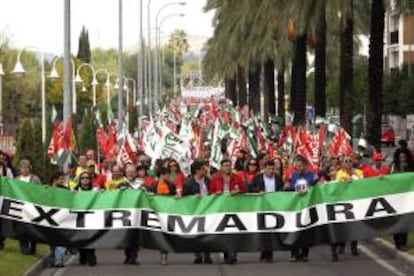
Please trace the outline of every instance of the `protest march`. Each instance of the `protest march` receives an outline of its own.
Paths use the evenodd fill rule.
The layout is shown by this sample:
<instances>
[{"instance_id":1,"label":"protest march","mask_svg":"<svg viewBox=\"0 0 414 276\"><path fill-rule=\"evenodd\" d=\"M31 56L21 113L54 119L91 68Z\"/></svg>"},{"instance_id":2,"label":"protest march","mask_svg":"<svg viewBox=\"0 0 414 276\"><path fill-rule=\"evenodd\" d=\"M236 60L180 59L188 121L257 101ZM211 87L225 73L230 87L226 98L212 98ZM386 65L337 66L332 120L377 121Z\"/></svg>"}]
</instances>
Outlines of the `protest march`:
<instances>
[{"instance_id":1,"label":"protest march","mask_svg":"<svg viewBox=\"0 0 414 276\"><path fill-rule=\"evenodd\" d=\"M414 171L411 153L402 140L391 164L385 164L385 156L362 141L354 150L350 137L345 130L326 119L309 120L305 125L295 126L276 117L267 120L250 112L247 107L237 108L225 97L210 97L191 104L182 99L175 99L152 117L142 116L136 133L129 133L124 122L117 122L109 112L107 124L103 123L99 109L94 111L96 119L98 149L78 153L70 119L66 125L56 120L48 151L51 162L64 169L57 169L50 180L39 179L31 169L31 160L20 160L17 179L8 174L0 180L0 215L2 240L9 237L19 239L22 254L34 254L37 242L50 244L55 252L79 247L80 264L96 265L95 248L125 248L125 263L137 263L139 247L161 250L161 262L166 265L169 252L195 252L194 263L211 263L210 252L225 252L225 263L237 263L237 252L260 252L260 261L271 262L274 250L291 250L291 261L307 261L312 245L329 244L333 261L338 261L349 241L352 255L359 256L358 241L393 233L397 250L405 250L407 243L407 233L413 230L412 220L414 209L409 203L414 199ZM62 256L56 253L55 265L61 265Z\"/></svg>"}]
</instances>

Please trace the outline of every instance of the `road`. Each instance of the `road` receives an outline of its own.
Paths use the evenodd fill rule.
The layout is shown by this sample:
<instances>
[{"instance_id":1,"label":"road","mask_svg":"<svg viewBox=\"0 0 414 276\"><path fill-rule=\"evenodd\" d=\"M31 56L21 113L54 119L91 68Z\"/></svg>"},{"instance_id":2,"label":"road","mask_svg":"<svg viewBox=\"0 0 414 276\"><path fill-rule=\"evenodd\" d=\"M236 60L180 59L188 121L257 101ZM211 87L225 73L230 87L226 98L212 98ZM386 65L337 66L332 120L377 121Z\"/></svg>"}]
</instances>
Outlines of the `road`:
<instances>
[{"instance_id":1,"label":"road","mask_svg":"<svg viewBox=\"0 0 414 276\"><path fill-rule=\"evenodd\" d=\"M140 266L123 265L123 252L119 250L97 250L98 265L94 267L80 266L76 257L71 258L65 268L48 268L40 276L68 276L97 275L101 276L110 275L151 275L212 276L218 275L222 276L263 275L282 275L307 276L311 275L324 276L340 275L353 276L387 276L392 275L403 276L414 275L414 270L396 262L393 258L383 256L368 246L361 246L361 255L357 257L347 255L341 255L339 263L330 262L330 250L328 246L322 246L311 249L310 263L289 263L289 252L275 252L274 263L266 264L258 262L259 253L239 253L239 263L235 265L226 265L221 263L219 254L212 254L214 265L198 265L192 264L193 254L169 254L169 265L161 265L159 252L150 250L141 250L139 258Z\"/></svg>"}]
</instances>

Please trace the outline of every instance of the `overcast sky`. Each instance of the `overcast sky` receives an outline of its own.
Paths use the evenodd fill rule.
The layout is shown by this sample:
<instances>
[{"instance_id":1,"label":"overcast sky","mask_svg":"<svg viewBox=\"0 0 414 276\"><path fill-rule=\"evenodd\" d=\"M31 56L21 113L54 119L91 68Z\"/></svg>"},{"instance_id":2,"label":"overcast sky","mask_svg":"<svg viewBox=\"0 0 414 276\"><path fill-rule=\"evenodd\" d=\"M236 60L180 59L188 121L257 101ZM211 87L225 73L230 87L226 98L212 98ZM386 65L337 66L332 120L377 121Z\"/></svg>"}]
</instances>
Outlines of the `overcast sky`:
<instances>
[{"instance_id":1,"label":"overcast sky","mask_svg":"<svg viewBox=\"0 0 414 276\"><path fill-rule=\"evenodd\" d=\"M38 47L44 52L59 54L63 52L63 6L64 0L0 0L0 32L7 32L12 37L12 46L19 48L30 45ZM118 42L118 0L71 0L71 24L72 54L77 52L79 34L83 24L88 28L91 47L117 48ZM205 14L202 10L207 0L187 0L187 6L170 6L163 11L160 18L171 13L185 13L186 17L172 17L166 20L162 27L163 33L167 34L177 28L183 29L189 34L210 37L213 31L211 24L213 13ZM123 0L124 44L124 50L136 49L139 37L139 0ZM172 1L164 0L151 0L152 28L155 24L155 15L161 6ZM143 0L145 9L144 22L144 28L147 28L146 7L149 0Z\"/></svg>"}]
</instances>

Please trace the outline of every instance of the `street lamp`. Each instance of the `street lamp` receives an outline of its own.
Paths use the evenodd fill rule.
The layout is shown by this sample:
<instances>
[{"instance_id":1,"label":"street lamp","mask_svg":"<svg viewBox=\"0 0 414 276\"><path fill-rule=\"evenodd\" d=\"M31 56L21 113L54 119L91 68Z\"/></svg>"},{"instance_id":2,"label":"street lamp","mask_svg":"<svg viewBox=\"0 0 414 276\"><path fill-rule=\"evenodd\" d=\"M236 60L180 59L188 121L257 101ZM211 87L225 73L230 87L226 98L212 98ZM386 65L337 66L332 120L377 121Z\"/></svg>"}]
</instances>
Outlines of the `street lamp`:
<instances>
[{"instance_id":1,"label":"street lamp","mask_svg":"<svg viewBox=\"0 0 414 276\"><path fill-rule=\"evenodd\" d=\"M23 51L28 49L32 49L36 51L39 57L39 60L41 72L41 99L42 119L42 123L41 121L42 129L42 143L45 144L46 140L46 105L45 76L45 72L44 55L39 49L39 48L31 46L28 46L23 48L18 52L17 61L13 70L12 73L17 75L21 75L25 73L25 71L21 62L21 55Z\"/></svg>"},{"instance_id":2,"label":"street lamp","mask_svg":"<svg viewBox=\"0 0 414 276\"><path fill-rule=\"evenodd\" d=\"M110 77L110 73L105 69L97 69L95 73L95 78L97 81L97 77L96 77L98 73L102 72L106 74L106 80L104 85L106 90L107 106L109 108L111 103L110 102L110 90L111 86Z\"/></svg>"},{"instance_id":3,"label":"street lamp","mask_svg":"<svg viewBox=\"0 0 414 276\"><path fill-rule=\"evenodd\" d=\"M4 73L2 63L0 63L0 135L3 135L3 118L2 113L3 115L2 106L2 78L4 75Z\"/></svg>"},{"instance_id":4,"label":"street lamp","mask_svg":"<svg viewBox=\"0 0 414 276\"><path fill-rule=\"evenodd\" d=\"M158 19L159 13L157 14L156 23L156 42L157 44L155 50L154 62L155 66L154 67L154 81L155 101L155 109L157 109L158 105L158 74L160 70L160 64L159 51L158 51L160 47L160 29L163 23L169 18L178 16L181 17L186 16L182 13L175 13L169 14L162 18L162 19L158 24ZM185 5L185 2L177 2L179 3L173 3L175 4Z\"/></svg>"},{"instance_id":5,"label":"street lamp","mask_svg":"<svg viewBox=\"0 0 414 276\"><path fill-rule=\"evenodd\" d=\"M77 97L76 92L75 73L75 64L73 59L71 57L72 69L72 84L73 82L72 89L72 110L73 114L76 114L77 110ZM55 80L59 79L61 77L60 76L57 70L57 62L60 60L64 61L63 60L63 56L59 56L54 58L52 66L52 69L49 75L49 78Z\"/></svg>"},{"instance_id":6,"label":"street lamp","mask_svg":"<svg viewBox=\"0 0 414 276\"><path fill-rule=\"evenodd\" d=\"M92 72L92 79L91 83L93 92L93 107L97 106L96 105L96 87L98 83L96 77L96 72L95 67L88 63L83 63L78 67L75 79L76 84L77 83L82 83L83 85L83 81L80 75L80 70L84 67L85 67L89 68ZM87 92L83 90L85 89L86 91L86 88L84 85L82 90L83 92Z\"/></svg>"}]
</instances>

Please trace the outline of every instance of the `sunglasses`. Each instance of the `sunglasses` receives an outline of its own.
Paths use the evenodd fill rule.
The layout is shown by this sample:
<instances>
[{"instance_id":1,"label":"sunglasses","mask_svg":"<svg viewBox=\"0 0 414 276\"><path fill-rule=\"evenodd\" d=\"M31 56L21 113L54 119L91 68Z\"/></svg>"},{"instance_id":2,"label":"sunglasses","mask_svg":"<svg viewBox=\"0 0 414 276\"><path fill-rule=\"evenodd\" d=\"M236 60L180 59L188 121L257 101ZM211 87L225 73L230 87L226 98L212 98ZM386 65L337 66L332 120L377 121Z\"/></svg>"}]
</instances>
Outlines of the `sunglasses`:
<instances>
[{"instance_id":1,"label":"sunglasses","mask_svg":"<svg viewBox=\"0 0 414 276\"><path fill-rule=\"evenodd\" d=\"M352 163L352 160L345 160L344 163Z\"/></svg>"},{"instance_id":2,"label":"sunglasses","mask_svg":"<svg viewBox=\"0 0 414 276\"><path fill-rule=\"evenodd\" d=\"M258 164L256 163L250 163L247 165L255 166Z\"/></svg>"},{"instance_id":3,"label":"sunglasses","mask_svg":"<svg viewBox=\"0 0 414 276\"><path fill-rule=\"evenodd\" d=\"M80 180L90 180L90 177L81 177Z\"/></svg>"},{"instance_id":4,"label":"sunglasses","mask_svg":"<svg viewBox=\"0 0 414 276\"><path fill-rule=\"evenodd\" d=\"M179 165L175 164L170 164L169 167L177 167Z\"/></svg>"}]
</instances>

